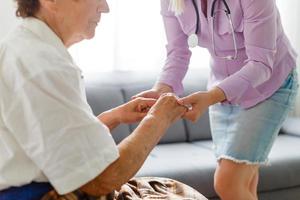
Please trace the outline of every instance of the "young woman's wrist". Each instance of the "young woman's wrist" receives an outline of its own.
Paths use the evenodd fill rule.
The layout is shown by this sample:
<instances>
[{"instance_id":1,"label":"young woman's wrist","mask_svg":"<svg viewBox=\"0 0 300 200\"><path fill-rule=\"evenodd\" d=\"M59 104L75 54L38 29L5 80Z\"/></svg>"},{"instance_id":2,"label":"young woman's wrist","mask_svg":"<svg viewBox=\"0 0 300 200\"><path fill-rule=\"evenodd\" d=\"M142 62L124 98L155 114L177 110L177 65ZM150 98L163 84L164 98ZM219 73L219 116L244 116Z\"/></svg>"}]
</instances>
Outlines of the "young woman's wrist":
<instances>
[{"instance_id":1,"label":"young woman's wrist","mask_svg":"<svg viewBox=\"0 0 300 200\"><path fill-rule=\"evenodd\" d=\"M209 105L213 105L215 104L223 101L226 100L226 96L223 90L218 87L216 87L212 88L212 89L208 91L208 99L209 99L208 101Z\"/></svg>"},{"instance_id":2,"label":"young woman's wrist","mask_svg":"<svg viewBox=\"0 0 300 200\"><path fill-rule=\"evenodd\" d=\"M172 87L166 84L162 83L156 83L153 88L155 90L161 94L166 93L173 92L173 91Z\"/></svg>"}]
</instances>

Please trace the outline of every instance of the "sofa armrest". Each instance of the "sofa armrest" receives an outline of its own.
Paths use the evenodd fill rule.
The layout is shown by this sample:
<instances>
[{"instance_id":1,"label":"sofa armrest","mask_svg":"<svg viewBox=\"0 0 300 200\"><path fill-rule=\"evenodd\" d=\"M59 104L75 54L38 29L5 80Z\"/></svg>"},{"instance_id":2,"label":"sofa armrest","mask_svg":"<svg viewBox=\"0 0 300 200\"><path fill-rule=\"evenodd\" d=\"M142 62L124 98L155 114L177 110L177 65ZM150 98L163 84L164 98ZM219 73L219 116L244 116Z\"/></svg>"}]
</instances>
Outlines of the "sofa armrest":
<instances>
[{"instance_id":1,"label":"sofa armrest","mask_svg":"<svg viewBox=\"0 0 300 200\"><path fill-rule=\"evenodd\" d=\"M282 133L290 135L299 136L300 138L300 118L295 118L289 117L283 124L282 129L281 127L281 132L284 132Z\"/></svg>"}]
</instances>

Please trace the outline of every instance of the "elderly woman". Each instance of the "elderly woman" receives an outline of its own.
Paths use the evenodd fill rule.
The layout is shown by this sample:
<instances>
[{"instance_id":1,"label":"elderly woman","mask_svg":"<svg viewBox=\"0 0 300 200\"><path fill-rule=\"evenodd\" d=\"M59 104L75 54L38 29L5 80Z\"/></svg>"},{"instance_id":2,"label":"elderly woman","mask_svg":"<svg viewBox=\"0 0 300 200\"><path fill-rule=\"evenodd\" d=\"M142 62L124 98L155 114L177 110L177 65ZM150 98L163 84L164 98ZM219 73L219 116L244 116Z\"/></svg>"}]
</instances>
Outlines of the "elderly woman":
<instances>
[{"instance_id":1,"label":"elderly woman","mask_svg":"<svg viewBox=\"0 0 300 200\"><path fill-rule=\"evenodd\" d=\"M208 87L208 91L198 91L180 100L182 104L191 105L192 109L185 114L185 118L195 121L209 108L213 146L218 164L214 178L216 191L222 200L257 200L257 189L259 173L259 166L267 162L269 153L282 123L294 105L298 87L296 68L296 54L284 32L275 0L161 0L161 12L164 22L167 39L167 58L158 82L152 89L141 93L135 96L155 98L166 92L173 92L180 94L183 90L182 81L187 71L191 54L190 47L200 46L207 49L211 56L210 66L211 70Z\"/></svg>"},{"instance_id":2,"label":"elderly woman","mask_svg":"<svg viewBox=\"0 0 300 200\"><path fill-rule=\"evenodd\" d=\"M107 13L109 9L106 0L17 0L17 15L24 19L21 25L0 44L0 108L1 112L0 121L0 200L75 199L95 199L132 198L136 199L155 198L179 198L202 199L202 196L189 187L172 180L166 179L158 180L149 178L131 180L130 184L122 185L132 178L169 126L173 122L186 112L186 108L178 104L176 97L171 94L166 95L158 100L139 98L101 114L95 118L86 100L81 71L74 63L66 48L81 40L93 38L95 29L101 18L101 13ZM142 120L137 129L129 136L116 146L109 132L121 123L132 123ZM169 187L182 187L179 191ZM113 195L112 191L122 188ZM152 184L147 183L152 180Z\"/></svg>"}]
</instances>

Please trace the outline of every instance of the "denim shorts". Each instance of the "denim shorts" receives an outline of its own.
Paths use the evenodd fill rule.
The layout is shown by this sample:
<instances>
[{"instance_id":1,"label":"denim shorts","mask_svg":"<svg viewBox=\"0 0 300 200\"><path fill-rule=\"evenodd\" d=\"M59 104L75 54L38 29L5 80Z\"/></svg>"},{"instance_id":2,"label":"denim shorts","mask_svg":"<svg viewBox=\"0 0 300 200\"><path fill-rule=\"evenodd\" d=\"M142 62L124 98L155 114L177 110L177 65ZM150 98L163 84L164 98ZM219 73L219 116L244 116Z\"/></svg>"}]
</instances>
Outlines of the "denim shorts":
<instances>
[{"instance_id":1,"label":"denim shorts","mask_svg":"<svg viewBox=\"0 0 300 200\"><path fill-rule=\"evenodd\" d=\"M279 132L281 126L288 114L293 108L295 103L298 87L297 73L294 69L288 76L282 85L272 96L253 107L248 109L244 109L237 105L223 104L218 104L211 106L209 110L211 129L213 141L213 147L217 160L226 159L239 163L254 164L268 164L268 156L275 139Z\"/></svg>"}]
</instances>

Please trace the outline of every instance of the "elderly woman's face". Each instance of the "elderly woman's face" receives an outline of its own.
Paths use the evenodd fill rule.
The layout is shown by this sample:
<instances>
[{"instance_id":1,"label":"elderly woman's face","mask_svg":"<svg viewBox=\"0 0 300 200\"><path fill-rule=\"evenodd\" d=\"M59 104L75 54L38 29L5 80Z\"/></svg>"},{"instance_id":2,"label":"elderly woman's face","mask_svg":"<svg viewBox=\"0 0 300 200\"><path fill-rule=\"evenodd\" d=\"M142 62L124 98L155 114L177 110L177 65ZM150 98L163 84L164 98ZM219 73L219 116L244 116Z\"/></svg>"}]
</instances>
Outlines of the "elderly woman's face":
<instances>
[{"instance_id":1,"label":"elderly woman's face","mask_svg":"<svg viewBox=\"0 0 300 200\"><path fill-rule=\"evenodd\" d=\"M59 16L59 21L60 25L66 29L74 34L78 37L78 40L87 39L92 38L95 34L95 29L100 21L101 17L101 13L105 13L109 12L109 8L106 0L60 0L58 4L61 4L56 8L58 8L57 13Z\"/></svg>"}]
</instances>

